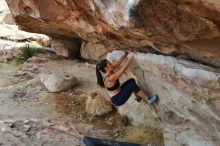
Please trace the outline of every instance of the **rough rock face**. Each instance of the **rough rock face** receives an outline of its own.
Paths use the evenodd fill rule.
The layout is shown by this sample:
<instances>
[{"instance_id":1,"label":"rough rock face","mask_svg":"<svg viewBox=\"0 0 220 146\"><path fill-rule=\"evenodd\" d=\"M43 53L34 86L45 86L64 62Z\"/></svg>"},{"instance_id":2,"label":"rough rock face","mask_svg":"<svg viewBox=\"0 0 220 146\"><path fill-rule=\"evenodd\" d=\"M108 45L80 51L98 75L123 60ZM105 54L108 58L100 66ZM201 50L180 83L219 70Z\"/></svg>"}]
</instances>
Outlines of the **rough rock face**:
<instances>
[{"instance_id":1,"label":"rough rock face","mask_svg":"<svg viewBox=\"0 0 220 146\"><path fill-rule=\"evenodd\" d=\"M108 47L110 46L107 46L101 43L84 42L83 42L81 46L80 53L83 58L89 60L93 60L97 61L101 60L105 58L107 53L110 51L111 51L113 50Z\"/></svg>"},{"instance_id":2,"label":"rough rock face","mask_svg":"<svg viewBox=\"0 0 220 146\"><path fill-rule=\"evenodd\" d=\"M79 134L74 125L61 122L46 120L30 119L32 120L24 119L15 120L13 119L8 119L6 120L1 120L0 123L0 129L1 127L0 136L0 143L5 146L8 145L18 145L22 146L35 145L60 145L71 146L76 145L80 146L84 145L82 141L83 137L83 136Z\"/></svg>"},{"instance_id":3,"label":"rough rock face","mask_svg":"<svg viewBox=\"0 0 220 146\"><path fill-rule=\"evenodd\" d=\"M20 51L15 49L7 50L1 50L0 48L0 63L5 63L17 56L20 52L18 52Z\"/></svg>"},{"instance_id":4,"label":"rough rock face","mask_svg":"<svg viewBox=\"0 0 220 146\"><path fill-rule=\"evenodd\" d=\"M50 38L48 36L41 34L30 33L23 31L19 30L17 26L13 25L12 25L2 24L4 25L0 25L0 40L1 44L0 49L11 49L12 45L6 45L10 43L9 42L12 44L14 43L14 47L19 47L24 46L25 42L26 42L27 45L28 40L29 42L33 41L37 42L43 46L48 47L46 46L50 46L51 42ZM8 43L6 43L7 41Z\"/></svg>"},{"instance_id":5,"label":"rough rock face","mask_svg":"<svg viewBox=\"0 0 220 146\"><path fill-rule=\"evenodd\" d=\"M77 0L30 0L26 1L12 0L6 0L15 19L20 28L27 31L42 33L52 36L60 37L61 36L69 39L78 38L94 43L111 44L114 50L118 46L124 47L141 48L145 51L150 47L152 49L167 54L173 54L177 55L182 54L187 54L190 58L219 67L220 58L219 47L220 43L219 39L220 35L219 31L220 25L220 2L216 0L183 0L179 1L173 0L117 0L113 1L109 0L81 0L80 2ZM209 44L213 44L210 48Z\"/></svg>"},{"instance_id":6,"label":"rough rock face","mask_svg":"<svg viewBox=\"0 0 220 146\"><path fill-rule=\"evenodd\" d=\"M0 24L0 63L5 63L17 57L20 52L20 49L18 49L27 45L32 45L40 49L44 49L44 47L49 46L51 43L51 41L49 37L45 35L41 34L37 34L25 32L20 30L18 30L17 26L13 25L4 24Z\"/></svg>"},{"instance_id":7,"label":"rough rock face","mask_svg":"<svg viewBox=\"0 0 220 146\"><path fill-rule=\"evenodd\" d=\"M119 113L129 115L135 124L145 123L155 127L160 127L164 130L165 144L167 146L176 146L179 144L185 144L191 146L211 146L215 144L220 145L220 126L219 102L220 92L220 73L219 71L209 67L195 63L189 62L172 57L168 57L160 55L137 53L136 52L132 66L134 72L138 77L139 83L143 89L151 95L158 94L160 99L159 103L153 107L143 103L141 104L134 101L134 98L130 98L127 103L119 108ZM113 60L118 58L120 51L115 51L107 56ZM125 76L124 78L129 78Z\"/></svg>"},{"instance_id":8,"label":"rough rock face","mask_svg":"<svg viewBox=\"0 0 220 146\"><path fill-rule=\"evenodd\" d=\"M1 5L0 8L0 24L4 23L7 24L15 24L14 20L10 12L6 2L5 0L0 0Z\"/></svg>"},{"instance_id":9,"label":"rough rock face","mask_svg":"<svg viewBox=\"0 0 220 146\"><path fill-rule=\"evenodd\" d=\"M80 46L79 40L76 40L76 39L72 41L68 40L70 41L63 39L59 39L53 38L51 44L51 46L56 53L56 54L67 57L75 58L79 56L80 48L79 50Z\"/></svg>"}]
</instances>

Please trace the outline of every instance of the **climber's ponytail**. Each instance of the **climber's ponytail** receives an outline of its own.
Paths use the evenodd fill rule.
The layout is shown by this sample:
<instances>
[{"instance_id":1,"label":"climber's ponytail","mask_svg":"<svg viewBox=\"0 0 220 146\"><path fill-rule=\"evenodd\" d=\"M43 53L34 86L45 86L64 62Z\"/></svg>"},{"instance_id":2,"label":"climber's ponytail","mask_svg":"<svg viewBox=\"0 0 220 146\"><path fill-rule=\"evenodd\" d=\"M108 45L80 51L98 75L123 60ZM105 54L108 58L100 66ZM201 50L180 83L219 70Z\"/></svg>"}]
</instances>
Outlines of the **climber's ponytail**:
<instances>
[{"instance_id":1,"label":"climber's ponytail","mask_svg":"<svg viewBox=\"0 0 220 146\"><path fill-rule=\"evenodd\" d=\"M107 66L108 61L105 59L106 60L102 60L99 64L96 65L96 70L97 82L99 86L105 88L104 81L102 75L100 71L104 72L103 73L107 72L105 71L105 67Z\"/></svg>"}]
</instances>

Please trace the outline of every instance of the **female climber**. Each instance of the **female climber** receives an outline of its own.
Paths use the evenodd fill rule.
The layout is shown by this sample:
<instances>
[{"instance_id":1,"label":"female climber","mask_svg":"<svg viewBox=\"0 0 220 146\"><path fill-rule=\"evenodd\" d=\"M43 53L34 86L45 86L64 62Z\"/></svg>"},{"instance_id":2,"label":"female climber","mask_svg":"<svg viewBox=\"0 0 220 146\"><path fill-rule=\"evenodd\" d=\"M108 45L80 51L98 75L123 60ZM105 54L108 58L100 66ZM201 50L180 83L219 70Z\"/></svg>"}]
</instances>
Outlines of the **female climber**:
<instances>
[{"instance_id":1,"label":"female climber","mask_svg":"<svg viewBox=\"0 0 220 146\"><path fill-rule=\"evenodd\" d=\"M111 101L114 105L119 106L123 105L129 98L134 91L134 93L138 102L142 100L149 103L149 104L153 104L157 102L158 98L158 96L156 95L148 97L140 88L136 83L136 81L132 78L126 81L121 85L120 84L119 79L122 75L128 68L134 56L134 52L130 52L127 56L123 51L123 53L115 63L113 64L109 61L106 59L97 64L96 69L97 82L100 87L103 87L107 89ZM118 71L114 71L114 69L118 67L125 59L126 57L127 59L124 64ZM101 72L103 73L104 79L102 76Z\"/></svg>"}]
</instances>

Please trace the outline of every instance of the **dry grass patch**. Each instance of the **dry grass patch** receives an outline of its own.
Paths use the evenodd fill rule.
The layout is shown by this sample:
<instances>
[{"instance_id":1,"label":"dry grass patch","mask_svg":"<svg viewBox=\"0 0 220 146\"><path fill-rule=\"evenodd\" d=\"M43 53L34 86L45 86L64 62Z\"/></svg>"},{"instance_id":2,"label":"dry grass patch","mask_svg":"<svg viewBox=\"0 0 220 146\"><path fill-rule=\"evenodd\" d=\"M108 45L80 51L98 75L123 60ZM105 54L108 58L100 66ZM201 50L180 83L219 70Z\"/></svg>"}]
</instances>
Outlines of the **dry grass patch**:
<instances>
[{"instance_id":1,"label":"dry grass patch","mask_svg":"<svg viewBox=\"0 0 220 146\"><path fill-rule=\"evenodd\" d=\"M118 139L117 137L116 140L118 141L129 142L136 143L144 145L148 144L152 144L156 146L163 146L163 135L160 131L150 127L142 125L133 127L135 126L128 127L120 132Z\"/></svg>"}]
</instances>

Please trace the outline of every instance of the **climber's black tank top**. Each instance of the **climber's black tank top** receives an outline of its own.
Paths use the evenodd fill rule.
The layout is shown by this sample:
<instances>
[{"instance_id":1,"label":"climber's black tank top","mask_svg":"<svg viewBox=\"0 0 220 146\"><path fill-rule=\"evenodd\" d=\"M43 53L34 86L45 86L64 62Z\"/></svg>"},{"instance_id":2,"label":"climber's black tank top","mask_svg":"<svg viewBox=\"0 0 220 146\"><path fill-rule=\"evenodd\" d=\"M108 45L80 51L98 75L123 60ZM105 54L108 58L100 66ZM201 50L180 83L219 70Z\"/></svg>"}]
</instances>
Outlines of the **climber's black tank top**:
<instances>
[{"instance_id":1,"label":"climber's black tank top","mask_svg":"<svg viewBox=\"0 0 220 146\"><path fill-rule=\"evenodd\" d=\"M110 88L106 87L108 91L113 91L119 88L120 86L120 84L119 79L117 79L114 85L111 87ZM106 78L108 76L104 77ZM104 80L105 80L105 79L104 79Z\"/></svg>"}]
</instances>

